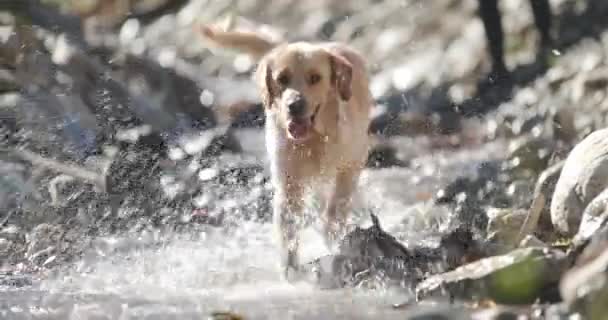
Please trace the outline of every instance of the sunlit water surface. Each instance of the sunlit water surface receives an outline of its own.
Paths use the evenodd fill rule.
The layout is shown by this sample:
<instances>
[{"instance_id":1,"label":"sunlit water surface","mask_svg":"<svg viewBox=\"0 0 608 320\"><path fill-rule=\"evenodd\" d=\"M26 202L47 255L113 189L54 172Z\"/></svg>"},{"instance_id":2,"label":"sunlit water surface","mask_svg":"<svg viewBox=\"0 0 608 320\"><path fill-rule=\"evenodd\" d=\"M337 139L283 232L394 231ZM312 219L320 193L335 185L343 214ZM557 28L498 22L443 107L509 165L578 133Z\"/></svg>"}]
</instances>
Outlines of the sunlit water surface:
<instances>
[{"instance_id":1,"label":"sunlit water surface","mask_svg":"<svg viewBox=\"0 0 608 320\"><path fill-rule=\"evenodd\" d=\"M96 239L96 244L80 261L56 270L46 278L25 289L0 290L0 319L201 319L213 311L230 310L243 314L249 319L377 319L399 319L403 311L391 309L391 305L408 299L412 294L398 289L380 289L374 290L356 289L322 290L307 282L289 283L281 281L277 264L278 255L273 243L270 223L244 222L232 228L211 228L197 235L168 235L150 234L118 238ZM473 174L477 162L502 155L504 148L499 142L473 149L422 155L414 160L409 168L366 170L360 182L360 198L354 221L365 226L370 222L365 209L371 209L378 214L385 229L407 244L431 239L446 218L446 209L433 207L428 200L429 196L450 179L463 174ZM301 261L307 261L329 253L314 225L302 232ZM247 145L264 146L258 141ZM259 148L248 152L261 153Z\"/></svg>"}]
</instances>

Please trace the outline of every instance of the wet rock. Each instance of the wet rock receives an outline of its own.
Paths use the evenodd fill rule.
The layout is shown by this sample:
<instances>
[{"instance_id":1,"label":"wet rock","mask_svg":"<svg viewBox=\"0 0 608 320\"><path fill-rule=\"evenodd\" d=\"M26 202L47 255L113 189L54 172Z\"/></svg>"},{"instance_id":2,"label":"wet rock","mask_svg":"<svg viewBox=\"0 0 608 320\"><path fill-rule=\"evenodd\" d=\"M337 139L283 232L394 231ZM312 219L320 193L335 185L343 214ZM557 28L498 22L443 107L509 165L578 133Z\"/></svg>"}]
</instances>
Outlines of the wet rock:
<instances>
[{"instance_id":1,"label":"wet rock","mask_svg":"<svg viewBox=\"0 0 608 320\"><path fill-rule=\"evenodd\" d=\"M38 266L44 266L55 260L57 255L63 253L69 244L66 241L65 235L66 235L64 227L58 225L44 224L44 223L35 227L27 236L27 240L28 244L26 253L25 255L28 260Z\"/></svg>"},{"instance_id":2,"label":"wet rock","mask_svg":"<svg viewBox=\"0 0 608 320\"><path fill-rule=\"evenodd\" d=\"M19 86L16 81L14 74L10 73L8 70L4 69L0 69L0 92L3 92L14 91L18 90Z\"/></svg>"},{"instance_id":3,"label":"wet rock","mask_svg":"<svg viewBox=\"0 0 608 320\"><path fill-rule=\"evenodd\" d=\"M592 238L598 230L599 230L605 225L608 220L608 189L605 189L588 204L583 213L578 231L574 238L575 243L586 241Z\"/></svg>"},{"instance_id":4,"label":"wet rock","mask_svg":"<svg viewBox=\"0 0 608 320\"><path fill-rule=\"evenodd\" d=\"M481 184L477 181L473 181L467 177L459 177L450 183L445 187L438 190L435 196L435 203L438 204L450 203L456 200L456 196L461 193L466 193L472 189L481 189Z\"/></svg>"},{"instance_id":5,"label":"wet rock","mask_svg":"<svg viewBox=\"0 0 608 320\"><path fill-rule=\"evenodd\" d=\"M506 190L505 189L506 196L510 198L512 205L517 208L524 206L528 202L533 191L533 186L530 181L526 180L515 180L509 184Z\"/></svg>"},{"instance_id":6,"label":"wet rock","mask_svg":"<svg viewBox=\"0 0 608 320\"><path fill-rule=\"evenodd\" d=\"M393 146L386 144L377 144L369 151L368 158L366 166L370 168L385 168L398 166L399 167L405 166L408 164L406 162L398 158L397 150Z\"/></svg>"},{"instance_id":7,"label":"wet rock","mask_svg":"<svg viewBox=\"0 0 608 320\"><path fill-rule=\"evenodd\" d=\"M462 307L458 307L451 305L450 306L441 304L439 305L435 305L427 306L421 305L413 308L409 308L404 312L403 319L412 320L459 320L472 319L469 311Z\"/></svg>"},{"instance_id":8,"label":"wet rock","mask_svg":"<svg viewBox=\"0 0 608 320\"><path fill-rule=\"evenodd\" d=\"M20 288L24 287L31 286L33 282L31 276L27 275L19 275L10 273L4 274L0 271L0 288L4 287L15 288Z\"/></svg>"},{"instance_id":9,"label":"wet rock","mask_svg":"<svg viewBox=\"0 0 608 320\"><path fill-rule=\"evenodd\" d=\"M603 319L608 312L606 302L608 295L608 250L605 249L608 244L607 230L605 226L600 229L577 259L575 265L563 275L560 285L560 292L562 297L572 310L578 312L587 319Z\"/></svg>"},{"instance_id":10,"label":"wet rock","mask_svg":"<svg viewBox=\"0 0 608 320\"><path fill-rule=\"evenodd\" d=\"M412 266L411 253L398 241L380 227L377 217L372 215L373 226L363 229L358 227L344 237L339 247L338 254L322 257L300 267L300 273L313 282L324 288L330 288L353 287L372 280L377 279L398 284L405 281L410 285L423 275L424 271L418 270ZM428 269L428 257L423 257L416 262ZM439 255L432 257L437 260L441 259Z\"/></svg>"},{"instance_id":11,"label":"wet rock","mask_svg":"<svg viewBox=\"0 0 608 320\"><path fill-rule=\"evenodd\" d=\"M217 124L213 111L207 106L202 104L200 96L203 90L193 81L185 76L179 74L174 70L165 68L150 60L131 55L127 55L124 59L124 67L123 71L125 80L132 95L136 97L147 97L148 104L153 104L151 110L146 110L149 111L159 109L164 111L169 114L183 113L196 122L195 127L202 129L211 128ZM165 116L165 118L170 118L170 116Z\"/></svg>"},{"instance_id":12,"label":"wet rock","mask_svg":"<svg viewBox=\"0 0 608 320\"><path fill-rule=\"evenodd\" d=\"M212 313L211 318L213 320L241 320L245 319L244 317L238 314L231 312L226 312L218 311Z\"/></svg>"},{"instance_id":13,"label":"wet rock","mask_svg":"<svg viewBox=\"0 0 608 320\"><path fill-rule=\"evenodd\" d=\"M501 162L483 162L478 165L475 176L465 176L459 177L442 188L438 190L435 196L435 204L442 204L456 203L461 196L463 194L482 203L486 203L491 202L492 196L496 194L497 189L500 189L501 178L499 177Z\"/></svg>"},{"instance_id":14,"label":"wet rock","mask_svg":"<svg viewBox=\"0 0 608 320\"><path fill-rule=\"evenodd\" d=\"M0 229L0 238L6 239L10 241L17 241L22 239L23 237L23 230L17 226L15 225L7 225Z\"/></svg>"},{"instance_id":15,"label":"wet rock","mask_svg":"<svg viewBox=\"0 0 608 320\"><path fill-rule=\"evenodd\" d=\"M519 240L521 228L527 216L527 210L521 209L507 209L491 208L486 211L489 219L487 229L487 237L491 242L503 245L507 248L513 248L519 244Z\"/></svg>"},{"instance_id":16,"label":"wet rock","mask_svg":"<svg viewBox=\"0 0 608 320\"><path fill-rule=\"evenodd\" d=\"M236 153L242 151L240 143L234 135L233 130L227 126L222 126L185 136L178 142L181 148L189 155L193 155L198 154L206 157L213 156L217 156L224 152L232 152Z\"/></svg>"},{"instance_id":17,"label":"wet rock","mask_svg":"<svg viewBox=\"0 0 608 320\"><path fill-rule=\"evenodd\" d=\"M520 313L513 310L508 310L508 308L503 308L497 307L499 308L493 308L482 310L475 312L474 317L475 319L486 320L516 320L520 318Z\"/></svg>"},{"instance_id":18,"label":"wet rock","mask_svg":"<svg viewBox=\"0 0 608 320\"><path fill-rule=\"evenodd\" d=\"M10 252L12 246L10 241L4 238L0 238L0 258L1 256L3 260L6 260Z\"/></svg>"},{"instance_id":19,"label":"wet rock","mask_svg":"<svg viewBox=\"0 0 608 320\"><path fill-rule=\"evenodd\" d=\"M521 241L525 237L536 233L545 236L554 235L553 228L550 217L550 208L553 194L558 180L564 165L565 161L559 161L542 172L536 183L531 203L525 220L522 225L520 235L517 241ZM554 240L549 238L546 240Z\"/></svg>"},{"instance_id":20,"label":"wet rock","mask_svg":"<svg viewBox=\"0 0 608 320\"><path fill-rule=\"evenodd\" d=\"M553 109L552 119L553 129L554 134L556 138L570 145L576 141L578 134L575 123L575 112L571 108L564 107L557 109Z\"/></svg>"},{"instance_id":21,"label":"wet rock","mask_svg":"<svg viewBox=\"0 0 608 320\"><path fill-rule=\"evenodd\" d=\"M549 248L549 245L548 245L539 239L532 235L528 235L523 238L519 244L519 247L524 248L532 247Z\"/></svg>"},{"instance_id":22,"label":"wet rock","mask_svg":"<svg viewBox=\"0 0 608 320\"><path fill-rule=\"evenodd\" d=\"M486 258L460 267L452 271L432 276L420 283L416 288L417 298L422 299L430 297L447 296L458 299L492 299L498 303L511 304L530 304L538 299L545 300L552 300L557 299L554 295L559 278L566 265L565 255L557 251L535 248L516 249L504 255Z\"/></svg>"},{"instance_id":23,"label":"wet rock","mask_svg":"<svg viewBox=\"0 0 608 320\"><path fill-rule=\"evenodd\" d=\"M555 146L553 140L544 138L538 138L530 136L526 136L512 141L509 145L509 151L510 169L516 176L525 177L538 174L544 170L547 166L551 155Z\"/></svg>"},{"instance_id":24,"label":"wet rock","mask_svg":"<svg viewBox=\"0 0 608 320\"><path fill-rule=\"evenodd\" d=\"M403 287L411 287L430 274L452 269L469 261L473 261L484 255L481 248L473 238L472 233L463 229L458 229L449 233L442 238L438 247L415 247L407 248L392 236L382 229L376 216L372 215L373 226L365 229L358 227L345 236L342 240L337 254L323 257L300 267L300 275L325 288L330 288L377 285L386 286L396 285Z\"/></svg>"},{"instance_id":25,"label":"wet rock","mask_svg":"<svg viewBox=\"0 0 608 320\"><path fill-rule=\"evenodd\" d=\"M601 192L608 186L608 129L602 129L590 134L571 151L567 158L556 186L551 205L551 217L554 227L563 234L573 236L578 230L583 212L588 204Z\"/></svg>"},{"instance_id":26,"label":"wet rock","mask_svg":"<svg viewBox=\"0 0 608 320\"><path fill-rule=\"evenodd\" d=\"M453 220L457 223L464 226L469 229L474 230L486 230L488 222L488 217L482 206L482 203L475 198L475 195L469 195L465 193L460 193L457 198L452 214Z\"/></svg>"},{"instance_id":27,"label":"wet rock","mask_svg":"<svg viewBox=\"0 0 608 320\"><path fill-rule=\"evenodd\" d=\"M404 112L396 114L391 114L382 112L378 112L375 116L372 117L369 128L369 132L372 134L387 136L387 137L399 135L416 135L429 134L433 133L437 126L429 115L422 114L417 112Z\"/></svg>"},{"instance_id":28,"label":"wet rock","mask_svg":"<svg viewBox=\"0 0 608 320\"><path fill-rule=\"evenodd\" d=\"M604 90L608 85L608 67L604 67L602 68L598 68L589 73L584 80L583 84L587 90Z\"/></svg>"},{"instance_id":29,"label":"wet rock","mask_svg":"<svg viewBox=\"0 0 608 320\"><path fill-rule=\"evenodd\" d=\"M241 107L236 107L230 108L231 126L234 128L262 128L265 123L265 117L264 108L261 103L255 104L245 103L245 105Z\"/></svg>"}]
</instances>

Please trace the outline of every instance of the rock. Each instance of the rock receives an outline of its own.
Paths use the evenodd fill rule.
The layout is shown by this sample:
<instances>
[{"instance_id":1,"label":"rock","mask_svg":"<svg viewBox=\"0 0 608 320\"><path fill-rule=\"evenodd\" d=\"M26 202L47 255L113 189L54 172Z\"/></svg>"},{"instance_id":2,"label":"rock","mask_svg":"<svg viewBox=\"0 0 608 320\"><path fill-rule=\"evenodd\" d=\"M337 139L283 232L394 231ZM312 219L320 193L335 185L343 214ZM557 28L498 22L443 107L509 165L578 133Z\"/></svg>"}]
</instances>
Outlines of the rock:
<instances>
[{"instance_id":1,"label":"rock","mask_svg":"<svg viewBox=\"0 0 608 320\"><path fill-rule=\"evenodd\" d=\"M216 156L223 152L232 152L236 153L241 152L241 145L234 135L233 130L227 126L221 126L181 138L179 142L180 146L187 154L192 155L199 154L203 156Z\"/></svg>"},{"instance_id":2,"label":"rock","mask_svg":"<svg viewBox=\"0 0 608 320\"><path fill-rule=\"evenodd\" d=\"M553 225L559 232L572 237L578 230L583 212L588 204L601 192L608 186L608 129L602 129L592 133L580 142L570 153L567 158L555 188L551 205L551 217Z\"/></svg>"},{"instance_id":3,"label":"rock","mask_svg":"<svg viewBox=\"0 0 608 320\"><path fill-rule=\"evenodd\" d=\"M248 103L240 103L229 107L230 112L231 124L232 128L263 128L265 121L265 117L264 108L261 103L256 104Z\"/></svg>"},{"instance_id":4,"label":"rock","mask_svg":"<svg viewBox=\"0 0 608 320\"><path fill-rule=\"evenodd\" d=\"M427 267L428 259L420 259L414 262L411 253L398 241L382 229L376 216L372 214L373 225L366 229L357 227L342 239L337 254L322 257L300 267L300 277L306 277L313 282L324 288L354 287L378 277L380 279L398 283L406 281L410 284L416 282L418 278L423 277L423 271L417 270L410 264L415 263ZM436 255L434 259L439 260L440 256Z\"/></svg>"},{"instance_id":5,"label":"rock","mask_svg":"<svg viewBox=\"0 0 608 320\"><path fill-rule=\"evenodd\" d=\"M520 230L522 225L527 217L527 210L519 209L511 209L489 208L487 212L488 217L487 236L490 241L505 246L505 248L513 248L519 244Z\"/></svg>"},{"instance_id":6,"label":"rock","mask_svg":"<svg viewBox=\"0 0 608 320\"><path fill-rule=\"evenodd\" d=\"M18 275L9 273L4 275L3 272L0 272L0 287L19 288L31 286L33 283L31 276L25 275Z\"/></svg>"},{"instance_id":7,"label":"rock","mask_svg":"<svg viewBox=\"0 0 608 320\"><path fill-rule=\"evenodd\" d=\"M12 243L8 240L4 238L0 238L0 258L1 256L2 260L6 260L8 256L11 252L10 252L12 245Z\"/></svg>"},{"instance_id":8,"label":"rock","mask_svg":"<svg viewBox=\"0 0 608 320\"><path fill-rule=\"evenodd\" d=\"M513 207L519 208L525 205L530 200L530 196L533 192L533 186L531 182L527 180L515 180L509 184L505 192L507 197L510 198L510 203L511 201Z\"/></svg>"},{"instance_id":9,"label":"rock","mask_svg":"<svg viewBox=\"0 0 608 320\"><path fill-rule=\"evenodd\" d=\"M402 160L398 158L397 150L392 146L388 144L377 144L369 151L368 158L366 166L370 168L376 168L401 167L406 166L407 162Z\"/></svg>"},{"instance_id":10,"label":"rock","mask_svg":"<svg viewBox=\"0 0 608 320\"><path fill-rule=\"evenodd\" d=\"M8 225L0 229L0 238L6 239L10 241L14 241L21 240L23 237L23 231L18 226L14 225Z\"/></svg>"},{"instance_id":11,"label":"rock","mask_svg":"<svg viewBox=\"0 0 608 320\"><path fill-rule=\"evenodd\" d=\"M608 220L608 189L605 189L589 203L583 213L578 231L574 238L574 242L577 243L591 239L595 234Z\"/></svg>"},{"instance_id":12,"label":"rock","mask_svg":"<svg viewBox=\"0 0 608 320\"><path fill-rule=\"evenodd\" d=\"M416 288L417 300L431 297L444 296L448 295L452 298L471 300L490 299L498 303L511 304L530 304L538 299L545 300L554 300L553 290L557 285L560 276L566 265L565 255L558 251L535 248L518 249L503 255L486 258L460 267L452 271L432 276L420 283Z\"/></svg>"},{"instance_id":13,"label":"rock","mask_svg":"<svg viewBox=\"0 0 608 320\"><path fill-rule=\"evenodd\" d=\"M503 308L497 307L499 308L491 308L475 312L473 316L474 319L487 320L516 320L520 318L521 314L513 310L508 310L507 308Z\"/></svg>"},{"instance_id":14,"label":"rock","mask_svg":"<svg viewBox=\"0 0 608 320\"><path fill-rule=\"evenodd\" d=\"M483 203L491 202L492 197L500 187L501 180L500 173L500 162L483 162L478 165L475 176L462 176L455 179L437 192L434 200L436 204L452 204L462 200L458 200L461 194L465 194L470 198Z\"/></svg>"},{"instance_id":15,"label":"rock","mask_svg":"<svg viewBox=\"0 0 608 320\"><path fill-rule=\"evenodd\" d=\"M324 288L334 288L360 286L375 286L379 280L382 286L395 285L408 287L413 286L429 274L453 269L469 261L473 261L484 255L479 245L473 239L472 233L464 229L457 229L443 236L437 248L425 247L413 247L407 248L380 227L377 217L372 215L373 226L365 229L358 227L345 236L342 240L337 254L322 257L300 267L299 277L303 277Z\"/></svg>"},{"instance_id":16,"label":"rock","mask_svg":"<svg viewBox=\"0 0 608 320\"><path fill-rule=\"evenodd\" d=\"M27 236L28 248L27 246L26 258L30 261L37 265L42 265L50 258L62 251L65 245L64 239L65 233L64 229L62 226L43 223L35 227Z\"/></svg>"},{"instance_id":17,"label":"rock","mask_svg":"<svg viewBox=\"0 0 608 320\"><path fill-rule=\"evenodd\" d=\"M575 142L578 135L575 123L575 116L576 112L571 108L565 107L557 109L552 109L553 114L551 116L552 118L553 130L555 137L569 145Z\"/></svg>"},{"instance_id":18,"label":"rock","mask_svg":"<svg viewBox=\"0 0 608 320\"><path fill-rule=\"evenodd\" d=\"M0 92L4 93L5 92L13 91L17 91L19 87L19 86L16 81L14 74L5 69L0 69Z\"/></svg>"},{"instance_id":19,"label":"rock","mask_svg":"<svg viewBox=\"0 0 608 320\"><path fill-rule=\"evenodd\" d=\"M550 219L550 213L549 209L551 205L552 196L556 185L564 165L565 161L559 161L542 172L537 181L535 187L532 201L525 220L522 225L518 241L520 241L527 236L531 235L539 231L544 235L553 234L553 228ZM541 230L537 230L539 226L541 226Z\"/></svg>"},{"instance_id":20,"label":"rock","mask_svg":"<svg viewBox=\"0 0 608 320\"><path fill-rule=\"evenodd\" d=\"M533 175L538 174L546 168L550 157L555 146L553 140L529 136L525 136L511 142L508 147L509 151L510 168L514 175L524 178Z\"/></svg>"},{"instance_id":21,"label":"rock","mask_svg":"<svg viewBox=\"0 0 608 320\"><path fill-rule=\"evenodd\" d=\"M586 319L604 319L608 311L606 303L606 299L608 299L608 250L606 250L608 243L608 229L604 226L594 237L577 259L575 265L565 273L560 283L560 292L562 297L572 311L578 312Z\"/></svg>"},{"instance_id":22,"label":"rock","mask_svg":"<svg viewBox=\"0 0 608 320\"><path fill-rule=\"evenodd\" d=\"M586 89L591 90L604 90L608 85L608 67L603 67L595 69L588 74L586 76L583 83Z\"/></svg>"},{"instance_id":23,"label":"rock","mask_svg":"<svg viewBox=\"0 0 608 320\"><path fill-rule=\"evenodd\" d=\"M460 320L471 319L470 311L467 310L463 307L458 307L451 305L443 304L435 305L419 305L408 309L404 312L403 319L412 320Z\"/></svg>"},{"instance_id":24,"label":"rock","mask_svg":"<svg viewBox=\"0 0 608 320\"><path fill-rule=\"evenodd\" d=\"M465 228L473 230L487 230L488 217L480 201L476 199L475 194L460 193L457 197L455 205L452 214L454 221L460 225L466 226Z\"/></svg>"},{"instance_id":25,"label":"rock","mask_svg":"<svg viewBox=\"0 0 608 320\"><path fill-rule=\"evenodd\" d=\"M238 314L231 312L217 311L212 313L210 319L215 320L241 320L245 319L244 317Z\"/></svg>"},{"instance_id":26,"label":"rock","mask_svg":"<svg viewBox=\"0 0 608 320\"><path fill-rule=\"evenodd\" d=\"M532 235L528 235L523 238L519 244L519 247L524 248L532 247L549 248L549 246L545 243L534 236Z\"/></svg>"}]
</instances>

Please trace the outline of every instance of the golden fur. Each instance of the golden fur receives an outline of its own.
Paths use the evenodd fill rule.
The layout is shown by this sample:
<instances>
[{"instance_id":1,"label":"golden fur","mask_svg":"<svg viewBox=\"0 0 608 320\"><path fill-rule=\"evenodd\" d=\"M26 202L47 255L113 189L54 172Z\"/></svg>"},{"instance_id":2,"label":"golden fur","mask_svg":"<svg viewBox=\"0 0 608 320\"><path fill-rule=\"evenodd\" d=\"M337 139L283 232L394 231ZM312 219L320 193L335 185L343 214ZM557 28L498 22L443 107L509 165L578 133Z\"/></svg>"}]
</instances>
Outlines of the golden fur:
<instances>
[{"instance_id":1,"label":"golden fur","mask_svg":"<svg viewBox=\"0 0 608 320\"><path fill-rule=\"evenodd\" d=\"M285 271L298 265L297 258L298 239L294 219L302 213L305 188L313 186L315 181L329 181L332 187L326 197L325 209L321 218L324 222L326 238L330 244L343 235L350 210L351 198L367 157L369 140L368 134L369 116L372 101L368 86L368 77L364 59L352 49L341 43L314 43L308 42L274 43L253 32L225 31L203 25L199 31L208 39L221 46L244 51L260 61L254 76L266 110L266 141L274 190L273 215L282 255L282 265ZM294 101L304 101L304 108L296 115L291 111Z\"/></svg>"}]
</instances>

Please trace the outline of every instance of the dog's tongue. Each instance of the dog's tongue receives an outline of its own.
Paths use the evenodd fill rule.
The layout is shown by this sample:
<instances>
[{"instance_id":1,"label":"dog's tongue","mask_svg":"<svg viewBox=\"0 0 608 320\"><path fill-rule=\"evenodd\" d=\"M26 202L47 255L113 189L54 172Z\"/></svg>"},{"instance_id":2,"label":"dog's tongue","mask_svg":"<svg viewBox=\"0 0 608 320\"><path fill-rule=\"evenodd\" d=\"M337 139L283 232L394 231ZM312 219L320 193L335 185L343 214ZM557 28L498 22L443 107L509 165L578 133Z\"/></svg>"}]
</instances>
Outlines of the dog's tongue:
<instances>
[{"instance_id":1,"label":"dog's tongue","mask_svg":"<svg viewBox=\"0 0 608 320\"><path fill-rule=\"evenodd\" d=\"M298 139L303 138L307 135L308 131L308 124L304 122L289 121L288 128L289 133L293 138Z\"/></svg>"}]
</instances>

